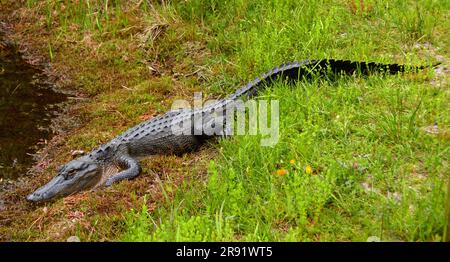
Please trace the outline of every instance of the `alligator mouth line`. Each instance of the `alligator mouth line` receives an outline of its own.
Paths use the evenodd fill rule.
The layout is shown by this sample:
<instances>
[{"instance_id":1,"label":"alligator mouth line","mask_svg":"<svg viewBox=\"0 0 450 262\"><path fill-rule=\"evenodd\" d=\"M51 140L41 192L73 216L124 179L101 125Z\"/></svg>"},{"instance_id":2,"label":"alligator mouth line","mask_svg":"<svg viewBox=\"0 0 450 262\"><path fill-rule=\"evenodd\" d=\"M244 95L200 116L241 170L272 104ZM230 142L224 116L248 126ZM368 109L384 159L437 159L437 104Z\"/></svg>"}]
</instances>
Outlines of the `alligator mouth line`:
<instances>
[{"instance_id":1,"label":"alligator mouth line","mask_svg":"<svg viewBox=\"0 0 450 262\"><path fill-rule=\"evenodd\" d=\"M43 202L61 195L62 196L69 196L77 193L77 190L66 194L57 191L58 188L64 188L64 185L70 183L66 181L62 175L58 175L45 185L34 192L28 196L27 195L27 200L33 202ZM107 180L109 178L116 174L120 171L119 167L115 165L109 165L102 168L101 175L98 180L95 175L89 180L83 181L81 185L79 184L75 187L82 188L83 191L93 191L103 186Z\"/></svg>"}]
</instances>

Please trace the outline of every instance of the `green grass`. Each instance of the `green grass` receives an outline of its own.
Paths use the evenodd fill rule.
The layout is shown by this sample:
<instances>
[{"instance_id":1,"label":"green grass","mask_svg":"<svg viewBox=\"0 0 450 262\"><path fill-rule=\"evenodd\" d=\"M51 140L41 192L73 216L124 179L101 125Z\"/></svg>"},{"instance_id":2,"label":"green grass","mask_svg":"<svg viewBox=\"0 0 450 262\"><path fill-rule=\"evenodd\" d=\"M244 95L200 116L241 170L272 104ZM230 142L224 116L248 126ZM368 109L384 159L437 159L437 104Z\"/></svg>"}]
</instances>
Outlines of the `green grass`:
<instances>
[{"instance_id":1,"label":"green grass","mask_svg":"<svg viewBox=\"0 0 450 262\"><path fill-rule=\"evenodd\" d=\"M219 142L220 158L210 163L208 170L208 181L206 185L197 185L195 180L178 191L174 200L169 200L154 214L147 214L145 208L140 212L133 212L126 224L130 229L123 240L190 241L240 240L253 241L336 241L344 240L364 241L370 236L377 236L383 240L421 241L428 240L442 240L445 224L445 176L448 172L446 161L449 145L447 140L436 138L421 131L421 127L433 122L435 117L427 114L426 105L431 103L440 109L442 118L445 113L445 100L426 84L398 77L380 77L374 76L364 80L343 79L331 84L326 82L300 83L293 87L277 84L262 96L280 100L280 142L273 148L260 147L259 136L241 136ZM276 175L276 169L287 169L289 173L283 176ZM308 174L304 169L310 164L314 173ZM156 227L148 221L162 221Z\"/></svg>"},{"instance_id":2,"label":"green grass","mask_svg":"<svg viewBox=\"0 0 450 262\"><path fill-rule=\"evenodd\" d=\"M260 95L265 99L276 99L280 101L280 142L272 148L260 147L259 136L241 136L219 142L220 157L209 164L207 181L190 181L177 191L174 198L162 200L155 213L148 213L146 207L130 213L127 222L128 231L122 238L127 241L364 241L370 236L376 236L385 241L443 241L446 224L446 203L445 196L448 171L448 105L448 87L435 87L429 83L430 74L420 72L419 76L373 76L366 78L343 78L331 83L319 79L289 87L279 82ZM213 93L230 93L238 85L279 63L296 59L329 57L371 61L431 64L435 58L426 56L413 46L418 43L429 42L448 51L448 40L442 38L442 30L448 31L448 23L444 18L448 3L436 1L367 1L365 9L354 12L350 1L306 1L303 5L296 1L191 1L174 5L183 22L199 24L198 34L203 35L214 54L209 64L220 72L209 85ZM437 122L444 132L440 136L426 133L422 129ZM276 175L276 169L287 169L289 173L283 176ZM312 166L312 175L305 171L306 166Z\"/></svg>"},{"instance_id":3,"label":"green grass","mask_svg":"<svg viewBox=\"0 0 450 262\"><path fill-rule=\"evenodd\" d=\"M130 203L123 200L115 213L102 213L89 220L89 230L81 228L73 232L85 240L162 241L366 241L369 236L376 236L385 241L443 241L448 227L446 211L450 202L446 200L449 150L448 77L438 85L431 69L420 73L395 76L343 77L331 82L321 79L289 85L277 82L259 95L263 99L278 99L280 106L280 141L273 147L260 147L260 136L239 136L206 145L218 153L218 157L207 163L207 176L201 168L190 170L181 184L168 174L156 183L162 198L149 194ZM449 43L448 1L404 1L284 0L262 1L250 0L168 1L163 4L138 1L103 1L41 1L27 0L25 4L39 14L51 40L44 49L55 65L63 64L69 68L79 90L94 98L83 110L87 124L66 139L62 156L67 158L69 149L78 148L88 150L137 122L144 113L164 112L174 99L190 97L193 91L201 90L211 97L224 95L276 65L294 60L328 58L430 65L441 55L448 61ZM87 213L97 211L91 204L100 201L102 210L111 206L104 196L97 196L83 203ZM144 161L144 175L162 172L151 165ZM437 122L440 133L431 135L423 130ZM129 189L126 183L117 186L117 193L122 199ZM157 68L159 75L148 75L149 66ZM37 233L28 229L21 237L26 238ZM175 75L188 75L200 68L199 75L181 77ZM279 169L287 169L287 175L276 175ZM143 195L142 187L131 194ZM149 199L156 202L149 206ZM172 167L172 162L163 164Z\"/></svg>"}]
</instances>

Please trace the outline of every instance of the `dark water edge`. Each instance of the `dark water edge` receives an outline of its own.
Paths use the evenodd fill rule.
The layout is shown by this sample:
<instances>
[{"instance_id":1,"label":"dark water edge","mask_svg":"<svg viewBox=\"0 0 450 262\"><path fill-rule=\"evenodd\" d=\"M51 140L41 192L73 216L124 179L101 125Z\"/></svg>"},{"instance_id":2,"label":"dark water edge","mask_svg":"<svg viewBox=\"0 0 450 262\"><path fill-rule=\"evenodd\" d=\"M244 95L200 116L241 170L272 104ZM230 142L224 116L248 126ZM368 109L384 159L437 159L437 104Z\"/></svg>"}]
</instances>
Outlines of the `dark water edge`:
<instances>
[{"instance_id":1,"label":"dark water edge","mask_svg":"<svg viewBox=\"0 0 450 262\"><path fill-rule=\"evenodd\" d=\"M45 82L45 77L42 72L26 63L14 47L6 44L2 40L0 34L0 179L15 179L26 173L28 168L33 164L33 155L52 134L51 126L51 120L61 111L62 105L61 103L67 100L66 95L55 91L50 84Z\"/></svg>"}]
</instances>

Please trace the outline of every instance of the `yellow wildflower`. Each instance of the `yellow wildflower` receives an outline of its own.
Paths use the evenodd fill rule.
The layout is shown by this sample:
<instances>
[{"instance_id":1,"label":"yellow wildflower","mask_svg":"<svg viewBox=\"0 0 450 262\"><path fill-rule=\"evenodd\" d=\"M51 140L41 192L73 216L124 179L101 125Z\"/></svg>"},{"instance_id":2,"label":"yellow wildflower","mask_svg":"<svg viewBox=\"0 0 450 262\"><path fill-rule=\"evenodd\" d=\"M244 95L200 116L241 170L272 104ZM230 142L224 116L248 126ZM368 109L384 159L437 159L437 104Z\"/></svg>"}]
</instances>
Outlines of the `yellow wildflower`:
<instances>
[{"instance_id":1,"label":"yellow wildflower","mask_svg":"<svg viewBox=\"0 0 450 262\"><path fill-rule=\"evenodd\" d=\"M308 174L312 174L313 170L311 166L309 165L307 165L305 169L305 172Z\"/></svg>"},{"instance_id":2,"label":"yellow wildflower","mask_svg":"<svg viewBox=\"0 0 450 262\"><path fill-rule=\"evenodd\" d=\"M294 165L295 164L295 160L293 158L291 161L290 159L290 164Z\"/></svg>"}]
</instances>

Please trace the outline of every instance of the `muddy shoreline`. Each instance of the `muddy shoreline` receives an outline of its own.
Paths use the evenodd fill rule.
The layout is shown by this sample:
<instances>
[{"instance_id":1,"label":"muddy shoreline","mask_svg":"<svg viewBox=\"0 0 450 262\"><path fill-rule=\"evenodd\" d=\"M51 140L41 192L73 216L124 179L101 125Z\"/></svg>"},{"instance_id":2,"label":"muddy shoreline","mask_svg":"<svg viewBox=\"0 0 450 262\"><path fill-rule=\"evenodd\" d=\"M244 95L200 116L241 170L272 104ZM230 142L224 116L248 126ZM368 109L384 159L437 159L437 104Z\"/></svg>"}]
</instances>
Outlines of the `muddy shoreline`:
<instances>
[{"instance_id":1,"label":"muddy shoreline","mask_svg":"<svg viewBox=\"0 0 450 262\"><path fill-rule=\"evenodd\" d=\"M82 120L75 112L84 102L88 100L87 96L75 90L73 85L69 77L63 73L56 71L46 57L38 53L32 43L26 42L21 35L14 31L14 19L10 17L5 18L2 13L0 24L0 44L15 51L26 64L40 72L43 84L54 92L65 95L68 99L60 104L60 110L54 115L48 128L50 129L50 138L40 145L36 145L38 150L32 155L33 159L33 163L25 174L13 180L5 179L0 179L0 225L5 226L11 222L9 217L6 211L17 209L13 207L19 202L23 202L28 191L36 186L36 181L45 171L45 167L52 162L57 151L56 149L67 134L72 130L78 127L82 124ZM36 209L32 205L26 204L30 209ZM5 237L0 235L1 241Z\"/></svg>"},{"instance_id":2,"label":"muddy shoreline","mask_svg":"<svg viewBox=\"0 0 450 262\"><path fill-rule=\"evenodd\" d=\"M13 43L2 41L4 35L0 32L0 62L2 69L0 75L1 82L0 84L1 88L0 92L1 104L0 113L1 117L0 128L2 135L0 139L0 149L2 152L0 156L0 179L7 180L14 180L18 177L25 175L30 166L33 162L33 155L37 150L41 149L56 131L56 126L52 124L52 119L61 114L62 107L66 106L67 95L58 91L42 72L39 68L33 67L23 60L21 55Z\"/></svg>"}]
</instances>

